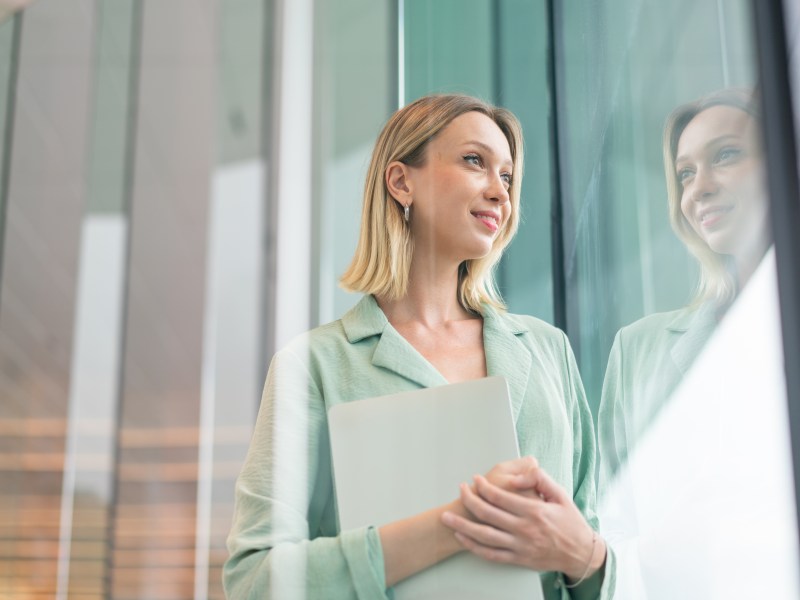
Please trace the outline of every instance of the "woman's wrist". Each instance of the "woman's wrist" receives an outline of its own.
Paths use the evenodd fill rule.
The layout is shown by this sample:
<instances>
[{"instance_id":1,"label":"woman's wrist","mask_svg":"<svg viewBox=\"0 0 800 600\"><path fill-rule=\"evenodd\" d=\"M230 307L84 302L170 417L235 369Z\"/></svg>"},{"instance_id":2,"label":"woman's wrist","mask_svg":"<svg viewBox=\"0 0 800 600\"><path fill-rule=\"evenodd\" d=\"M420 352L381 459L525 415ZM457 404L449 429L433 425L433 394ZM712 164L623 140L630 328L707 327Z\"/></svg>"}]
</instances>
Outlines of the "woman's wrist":
<instances>
[{"instance_id":1,"label":"woman's wrist","mask_svg":"<svg viewBox=\"0 0 800 600\"><path fill-rule=\"evenodd\" d=\"M607 551L606 544L602 537L598 535L596 531L592 530L591 546L585 551L584 556L589 556L582 563L577 565L571 572L563 572L567 580L566 587L571 588L576 587L586 580L590 578L600 570L605 563Z\"/></svg>"},{"instance_id":2,"label":"woman's wrist","mask_svg":"<svg viewBox=\"0 0 800 600\"><path fill-rule=\"evenodd\" d=\"M437 541L442 553L442 560L465 550L455 537L453 530L445 526L442 522L442 513L449 512L465 518L470 518L469 514L460 500L455 500L436 509L436 520L440 529L439 535L437 535Z\"/></svg>"},{"instance_id":3,"label":"woman's wrist","mask_svg":"<svg viewBox=\"0 0 800 600\"><path fill-rule=\"evenodd\" d=\"M400 581L451 556L464 550L455 537L453 531L442 524L441 519L442 512L449 511L467 517L466 511L459 500L450 503L402 520L393 522L378 528L378 533L384 557L384 567L387 587L391 587Z\"/></svg>"}]
</instances>

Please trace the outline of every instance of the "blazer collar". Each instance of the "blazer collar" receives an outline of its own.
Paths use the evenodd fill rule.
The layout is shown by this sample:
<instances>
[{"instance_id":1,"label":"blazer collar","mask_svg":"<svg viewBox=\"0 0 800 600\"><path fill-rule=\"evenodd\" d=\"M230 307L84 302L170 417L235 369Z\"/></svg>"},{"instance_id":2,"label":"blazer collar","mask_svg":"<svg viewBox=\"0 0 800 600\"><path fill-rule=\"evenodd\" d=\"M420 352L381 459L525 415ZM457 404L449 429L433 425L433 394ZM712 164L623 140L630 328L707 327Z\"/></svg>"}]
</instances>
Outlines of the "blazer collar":
<instances>
[{"instance_id":1,"label":"blazer collar","mask_svg":"<svg viewBox=\"0 0 800 600\"><path fill-rule=\"evenodd\" d=\"M443 385L448 382L420 353L393 328L373 297L368 294L352 309L342 317L342 324L349 343L356 343L369 337L379 335L379 339L372 357L372 364L394 372L424 387ZM500 313L491 306L484 305L483 324L484 349L488 375L502 375L508 382L514 417L519 413L528 382L532 360L530 352L518 337L528 332L528 328L522 320L511 315Z\"/></svg>"},{"instance_id":2,"label":"blazer collar","mask_svg":"<svg viewBox=\"0 0 800 600\"><path fill-rule=\"evenodd\" d=\"M484 348L488 375L502 375L508 383L512 407L512 411L515 421L522 406L528 384L532 362L532 357L528 348L519 338L530 331L528 327L520 318L505 313L501 313L489 305L484 305Z\"/></svg>"},{"instance_id":3,"label":"blazer collar","mask_svg":"<svg viewBox=\"0 0 800 600\"><path fill-rule=\"evenodd\" d=\"M680 335L670 351L672 359L682 374L686 373L689 369L716 326L716 311L713 303L707 302L696 308L689 308L681 310L677 316L667 325L667 329Z\"/></svg>"},{"instance_id":4,"label":"blazer collar","mask_svg":"<svg viewBox=\"0 0 800 600\"><path fill-rule=\"evenodd\" d=\"M356 343L369 337L380 336L372 357L372 364L389 370L424 387L432 387L447 384L447 380L403 337L393 328L372 295L365 295L357 305L341 318L347 340L351 343Z\"/></svg>"}]
</instances>

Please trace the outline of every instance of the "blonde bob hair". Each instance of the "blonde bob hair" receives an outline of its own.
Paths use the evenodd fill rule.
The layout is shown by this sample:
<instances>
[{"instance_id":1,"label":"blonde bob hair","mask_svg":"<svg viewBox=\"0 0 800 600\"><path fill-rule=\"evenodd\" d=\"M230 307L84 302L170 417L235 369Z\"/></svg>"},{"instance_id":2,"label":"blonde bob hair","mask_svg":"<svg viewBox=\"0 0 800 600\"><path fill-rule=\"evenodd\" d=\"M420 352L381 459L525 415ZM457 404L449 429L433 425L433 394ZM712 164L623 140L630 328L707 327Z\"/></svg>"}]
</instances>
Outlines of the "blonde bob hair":
<instances>
[{"instance_id":1,"label":"blonde bob hair","mask_svg":"<svg viewBox=\"0 0 800 600\"><path fill-rule=\"evenodd\" d=\"M375 144L366 178L360 233L354 258L339 282L345 290L380 296L393 300L404 296L407 290L414 245L408 224L403 217L403 208L390 194L385 183L385 173L389 164L397 160L413 168L425 164L427 144L458 116L468 112L477 112L487 116L499 127L509 144L513 165L513 176L509 194L511 208L510 218L495 238L491 251L482 258L466 260L459 266L458 299L462 306L472 313L482 314L484 303L500 309L506 309L494 282L494 268L519 227L520 188L523 166L523 142L521 124L511 112L466 95L430 95L421 98L394 113L384 127Z\"/></svg>"},{"instance_id":2,"label":"blonde bob hair","mask_svg":"<svg viewBox=\"0 0 800 600\"><path fill-rule=\"evenodd\" d=\"M703 111L716 106L726 106L738 109L749 115L757 122L761 117L756 93L752 90L731 88L717 91L697 100L680 106L671 113L666 121L663 138L663 154L668 196L670 223L677 236L686 246L699 263L701 272L692 304L696 305L708 301L721 305L731 302L737 293L737 284L730 267L728 257L713 251L694 230L683 214L681 207L683 188L676 169L677 150L681 135L690 122Z\"/></svg>"}]
</instances>

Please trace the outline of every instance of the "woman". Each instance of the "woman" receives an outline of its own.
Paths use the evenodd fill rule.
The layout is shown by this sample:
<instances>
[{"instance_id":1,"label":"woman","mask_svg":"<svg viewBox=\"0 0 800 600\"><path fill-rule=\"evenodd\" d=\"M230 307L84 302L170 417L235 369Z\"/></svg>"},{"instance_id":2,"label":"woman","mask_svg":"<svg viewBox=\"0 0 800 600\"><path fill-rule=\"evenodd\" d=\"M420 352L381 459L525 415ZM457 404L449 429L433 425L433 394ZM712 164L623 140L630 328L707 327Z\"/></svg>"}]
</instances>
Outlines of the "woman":
<instances>
[{"instance_id":1,"label":"woman","mask_svg":"<svg viewBox=\"0 0 800 600\"><path fill-rule=\"evenodd\" d=\"M670 220L674 231L700 263L700 278L695 298L689 306L673 312L652 314L618 331L611 351L604 384L598 421L601 460L600 487L604 489L681 380L737 293L749 280L771 243L756 101L753 92L729 88L679 107L670 115L665 126L663 151L667 183Z\"/></svg>"},{"instance_id":2,"label":"woman","mask_svg":"<svg viewBox=\"0 0 800 600\"><path fill-rule=\"evenodd\" d=\"M547 597L569 597L570 591L596 598L604 581L605 544L594 531L594 442L591 419L569 345L561 332L533 318L507 315L492 280L492 270L517 229L523 157L520 125L511 113L462 95L424 97L394 114L377 139L366 181L361 231L355 257L341 281L345 288L366 296L339 321L317 328L274 355L251 447L237 486L237 506L224 576L228 597L286 597L327 598L386 598L394 584L465 549L489 560L514 563L553 573L544 575ZM454 491L452 503L379 528L339 531L336 522L325 411L337 403L483 377L499 373L508 379L522 454L536 457L502 463L470 485Z\"/></svg>"}]
</instances>

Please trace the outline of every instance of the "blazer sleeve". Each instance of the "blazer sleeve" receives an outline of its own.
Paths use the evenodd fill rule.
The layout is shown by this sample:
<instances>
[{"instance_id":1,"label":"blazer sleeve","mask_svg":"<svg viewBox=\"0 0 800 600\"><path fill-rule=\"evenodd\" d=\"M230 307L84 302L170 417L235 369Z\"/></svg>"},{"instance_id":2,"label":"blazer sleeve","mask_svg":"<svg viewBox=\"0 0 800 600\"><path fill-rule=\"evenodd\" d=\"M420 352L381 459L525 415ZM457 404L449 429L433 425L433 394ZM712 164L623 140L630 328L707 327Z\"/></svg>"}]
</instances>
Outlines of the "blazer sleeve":
<instances>
[{"instance_id":1,"label":"blazer sleeve","mask_svg":"<svg viewBox=\"0 0 800 600\"><path fill-rule=\"evenodd\" d=\"M573 500L583 514L589 524L596 532L600 529L596 506L596 483L595 479L596 445L593 421L575 358L566 336L562 333L568 390L571 400L572 431L574 442L574 450L572 459L573 483ZM614 594L616 569L614 555L609 546L605 568L576 588L570 589L561 586L562 600L611 600Z\"/></svg>"},{"instance_id":2,"label":"blazer sleeve","mask_svg":"<svg viewBox=\"0 0 800 600\"><path fill-rule=\"evenodd\" d=\"M326 412L322 395L308 369L303 348L294 345L276 354L271 363L253 436L246 460L236 485L236 502L232 528L227 541L229 556L223 568L223 583L228 599L285 598L360 600L387 598L382 552L377 532L372 527L342 532L333 537L316 537L321 505L331 492L318 482L320 470L329 459Z\"/></svg>"},{"instance_id":3,"label":"blazer sleeve","mask_svg":"<svg viewBox=\"0 0 800 600\"><path fill-rule=\"evenodd\" d=\"M603 384L601 400L598 416L598 435L600 462L598 488L601 499L620 467L627 459L628 450L625 388L624 383L623 330L620 330L615 337L610 354Z\"/></svg>"}]
</instances>

